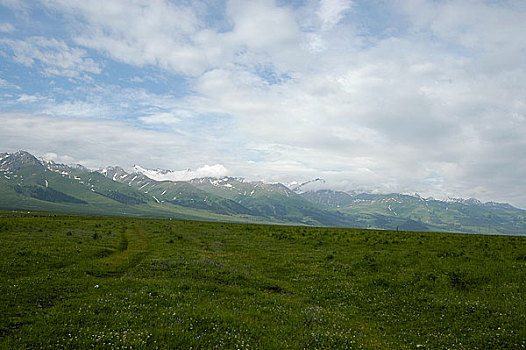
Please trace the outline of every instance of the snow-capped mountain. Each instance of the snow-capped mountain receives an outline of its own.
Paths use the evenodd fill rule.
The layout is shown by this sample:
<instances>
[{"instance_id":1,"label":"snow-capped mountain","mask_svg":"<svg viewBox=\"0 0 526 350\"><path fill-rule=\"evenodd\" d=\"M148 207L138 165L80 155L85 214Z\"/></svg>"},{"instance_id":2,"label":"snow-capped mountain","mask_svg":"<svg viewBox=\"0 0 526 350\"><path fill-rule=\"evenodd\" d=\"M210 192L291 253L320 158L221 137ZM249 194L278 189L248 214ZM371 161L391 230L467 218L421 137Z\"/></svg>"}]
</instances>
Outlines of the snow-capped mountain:
<instances>
[{"instance_id":1,"label":"snow-capped mountain","mask_svg":"<svg viewBox=\"0 0 526 350\"><path fill-rule=\"evenodd\" d=\"M217 178L213 177L194 178L188 181L159 181L148 177L143 172L125 173L122 168L114 167L109 167L99 171L104 175L116 181L125 183L150 196L159 204L172 204L185 207L204 209L218 214L233 215L249 215L268 219L273 218L278 222L295 222L305 224L317 224L326 225L330 222L334 225L344 225L345 221L340 214L327 212L302 198L282 184L270 184L259 181L252 182L245 179L225 176Z\"/></svg>"},{"instance_id":2,"label":"snow-capped mountain","mask_svg":"<svg viewBox=\"0 0 526 350\"><path fill-rule=\"evenodd\" d=\"M296 193L299 194L306 192L312 192L322 190L329 190L324 179L318 178L312 180L301 183L299 183L295 182L289 185L289 188Z\"/></svg>"},{"instance_id":3,"label":"snow-capped mountain","mask_svg":"<svg viewBox=\"0 0 526 350\"><path fill-rule=\"evenodd\" d=\"M167 170L149 170L138 166L130 173L118 166L109 167L96 171L77 165L58 164L51 160L39 159L27 152L0 153L0 208L7 210L31 210L91 214L184 218L190 219L239 221L389 229L453 231L458 232L526 234L526 211L515 208L508 204L491 202L483 203L475 199L450 198L444 201L422 197L415 193L402 193L380 194L333 191L324 180L319 178L289 187L279 183L268 183L223 175L193 178L185 181L177 181L165 179L181 173ZM197 173L186 171L187 175Z\"/></svg>"},{"instance_id":4,"label":"snow-capped mountain","mask_svg":"<svg viewBox=\"0 0 526 350\"><path fill-rule=\"evenodd\" d=\"M15 153L4 153L0 154L0 170L5 171L3 172L10 171L15 171L20 169L25 166L32 165L41 165L41 162L35 157L29 153L24 151L19 151Z\"/></svg>"},{"instance_id":5,"label":"snow-capped mountain","mask_svg":"<svg viewBox=\"0 0 526 350\"><path fill-rule=\"evenodd\" d=\"M135 173L140 173L154 180L159 181L188 181L196 178L211 177L222 177L227 175L228 171L224 166L220 164L210 166L206 165L195 170L189 169L184 170L180 171L175 171L163 169L148 169L135 164L133 168Z\"/></svg>"},{"instance_id":6,"label":"snow-capped mountain","mask_svg":"<svg viewBox=\"0 0 526 350\"><path fill-rule=\"evenodd\" d=\"M465 198L456 198L448 197L445 201L445 202L450 203L458 203L472 205L482 205L485 204L480 201L480 200L473 198L463 199Z\"/></svg>"},{"instance_id":7,"label":"snow-capped mountain","mask_svg":"<svg viewBox=\"0 0 526 350\"><path fill-rule=\"evenodd\" d=\"M210 192L219 194L229 198L244 197L255 197L273 194L283 195L289 197L296 194L287 187L281 184L271 184L260 181L249 181L243 178L229 177L216 178L208 177L203 178L198 178L190 180L189 183L196 187Z\"/></svg>"}]
</instances>

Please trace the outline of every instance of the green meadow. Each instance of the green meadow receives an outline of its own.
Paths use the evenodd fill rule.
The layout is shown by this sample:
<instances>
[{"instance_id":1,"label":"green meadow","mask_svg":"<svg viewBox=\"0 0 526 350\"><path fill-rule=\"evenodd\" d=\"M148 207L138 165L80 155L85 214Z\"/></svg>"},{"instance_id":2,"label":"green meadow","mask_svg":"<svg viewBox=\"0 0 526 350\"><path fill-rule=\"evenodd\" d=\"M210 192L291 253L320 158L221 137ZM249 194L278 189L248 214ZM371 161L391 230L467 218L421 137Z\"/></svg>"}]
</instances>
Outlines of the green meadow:
<instances>
[{"instance_id":1,"label":"green meadow","mask_svg":"<svg viewBox=\"0 0 526 350\"><path fill-rule=\"evenodd\" d=\"M165 220L0 213L0 347L4 349L44 348L179 349L447 349L520 349L526 347L526 237L383 231L355 229L303 227Z\"/></svg>"}]
</instances>

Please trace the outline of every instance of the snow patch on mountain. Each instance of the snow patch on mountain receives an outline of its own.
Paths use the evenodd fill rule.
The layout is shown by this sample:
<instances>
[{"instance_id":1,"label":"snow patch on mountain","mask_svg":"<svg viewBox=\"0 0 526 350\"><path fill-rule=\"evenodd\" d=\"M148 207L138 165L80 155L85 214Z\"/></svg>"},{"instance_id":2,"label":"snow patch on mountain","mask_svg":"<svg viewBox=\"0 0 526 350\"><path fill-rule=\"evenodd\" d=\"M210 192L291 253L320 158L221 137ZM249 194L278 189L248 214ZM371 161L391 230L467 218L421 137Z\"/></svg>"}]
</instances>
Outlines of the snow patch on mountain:
<instances>
[{"instance_id":1,"label":"snow patch on mountain","mask_svg":"<svg viewBox=\"0 0 526 350\"><path fill-rule=\"evenodd\" d=\"M289 188L294 192L298 194L300 194L306 192L313 192L321 190L325 190L329 189L325 180L320 178L316 178L316 179L305 182L298 185L297 186L297 182L292 182L294 183L289 184Z\"/></svg>"},{"instance_id":2,"label":"snow patch on mountain","mask_svg":"<svg viewBox=\"0 0 526 350\"><path fill-rule=\"evenodd\" d=\"M482 205L483 203L477 199L473 198L463 199L465 198L456 198L448 197L445 202L450 203L457 203L471 205Z\"/></svg>"},{"instance_id":3,"label":"snow patch on mountain","mask_svg":"<svg viewBox=\"0 0 526 350\"><path fill-rule=\"evenodd\" d=\"M205 165L195 170L188 169L179 171L175 171L159 169L147 169L135 164L133 168L135 172L140 173L156 181L188 181L197 178L204 178L208 177L217 178L222 178L228 174L228 170L221 164L217 164L213 165Z\"/></svg>"},{"instance_id":4,"label":"snow patch on mountain","mask_svg":"<svg viewBox=\"0 0 526 350\"><path fill-rule=\"evenodd\" d=\"M46 165L43 163L47 163L49 165L62 165L66 164L70 166L70 167L74 167L75 166L69 164L75 164L75 159L74 158L67 155L56 155L58 154L52 152L48 152L43 155L39 156L38 158L42 165ZM80 167L84 168L83 166Z\"/></svg>"}]
</instances>

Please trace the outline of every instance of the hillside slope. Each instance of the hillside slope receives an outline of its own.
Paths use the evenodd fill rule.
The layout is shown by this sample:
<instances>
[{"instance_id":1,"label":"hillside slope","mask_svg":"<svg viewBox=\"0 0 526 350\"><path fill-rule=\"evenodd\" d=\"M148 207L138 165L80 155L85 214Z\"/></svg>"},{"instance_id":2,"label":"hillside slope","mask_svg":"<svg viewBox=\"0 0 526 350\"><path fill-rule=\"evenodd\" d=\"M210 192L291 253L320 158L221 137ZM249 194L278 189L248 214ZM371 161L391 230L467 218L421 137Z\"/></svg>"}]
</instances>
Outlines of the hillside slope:
<instances>
[{"instance_id":1,"label":"hillside slope","mask_svg":"<svg viewBox=\"0 0 526 350\"><path fill-rule=\"evenodd\" d=\"M505 204L491 202L483 203L475 199L452 199L444 201L403 194L378 194L347 192L319 189L326 184L321 178L297 186L292 190L282 184L276 183L272 184L232 177L194 179L189 181L157 181L137 171L130 173L119 167L108 167L97 172L78 165L65 165L39 159L24 151L9 154L0 154L0 210L16 210L141 217L178 218L205 220L364 228L423 231L437 231L526 235L526 211Z\"/></svg>"}]
</instances>

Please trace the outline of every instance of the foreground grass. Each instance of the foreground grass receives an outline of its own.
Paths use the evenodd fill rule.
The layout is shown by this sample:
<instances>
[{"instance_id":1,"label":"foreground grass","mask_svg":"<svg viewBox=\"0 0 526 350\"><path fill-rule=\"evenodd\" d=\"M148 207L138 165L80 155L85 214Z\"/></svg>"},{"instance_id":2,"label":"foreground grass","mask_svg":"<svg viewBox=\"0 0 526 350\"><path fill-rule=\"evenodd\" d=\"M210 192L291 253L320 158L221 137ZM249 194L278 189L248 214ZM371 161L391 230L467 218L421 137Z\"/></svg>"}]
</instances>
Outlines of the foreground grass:
<instances>
[{"instance_id":1,"label":"foreground grass","mask_svg":"<svg viewBox=\"0 0 526 350\"><path fill-rule=\"evenodd\" d=\"M383 348L456 348L526 348L526 237L468 235L273 226L118 218L31 216L0 214L0 347L7 349L40 348L282 348Z\"/></svg>"}]
</instances>

